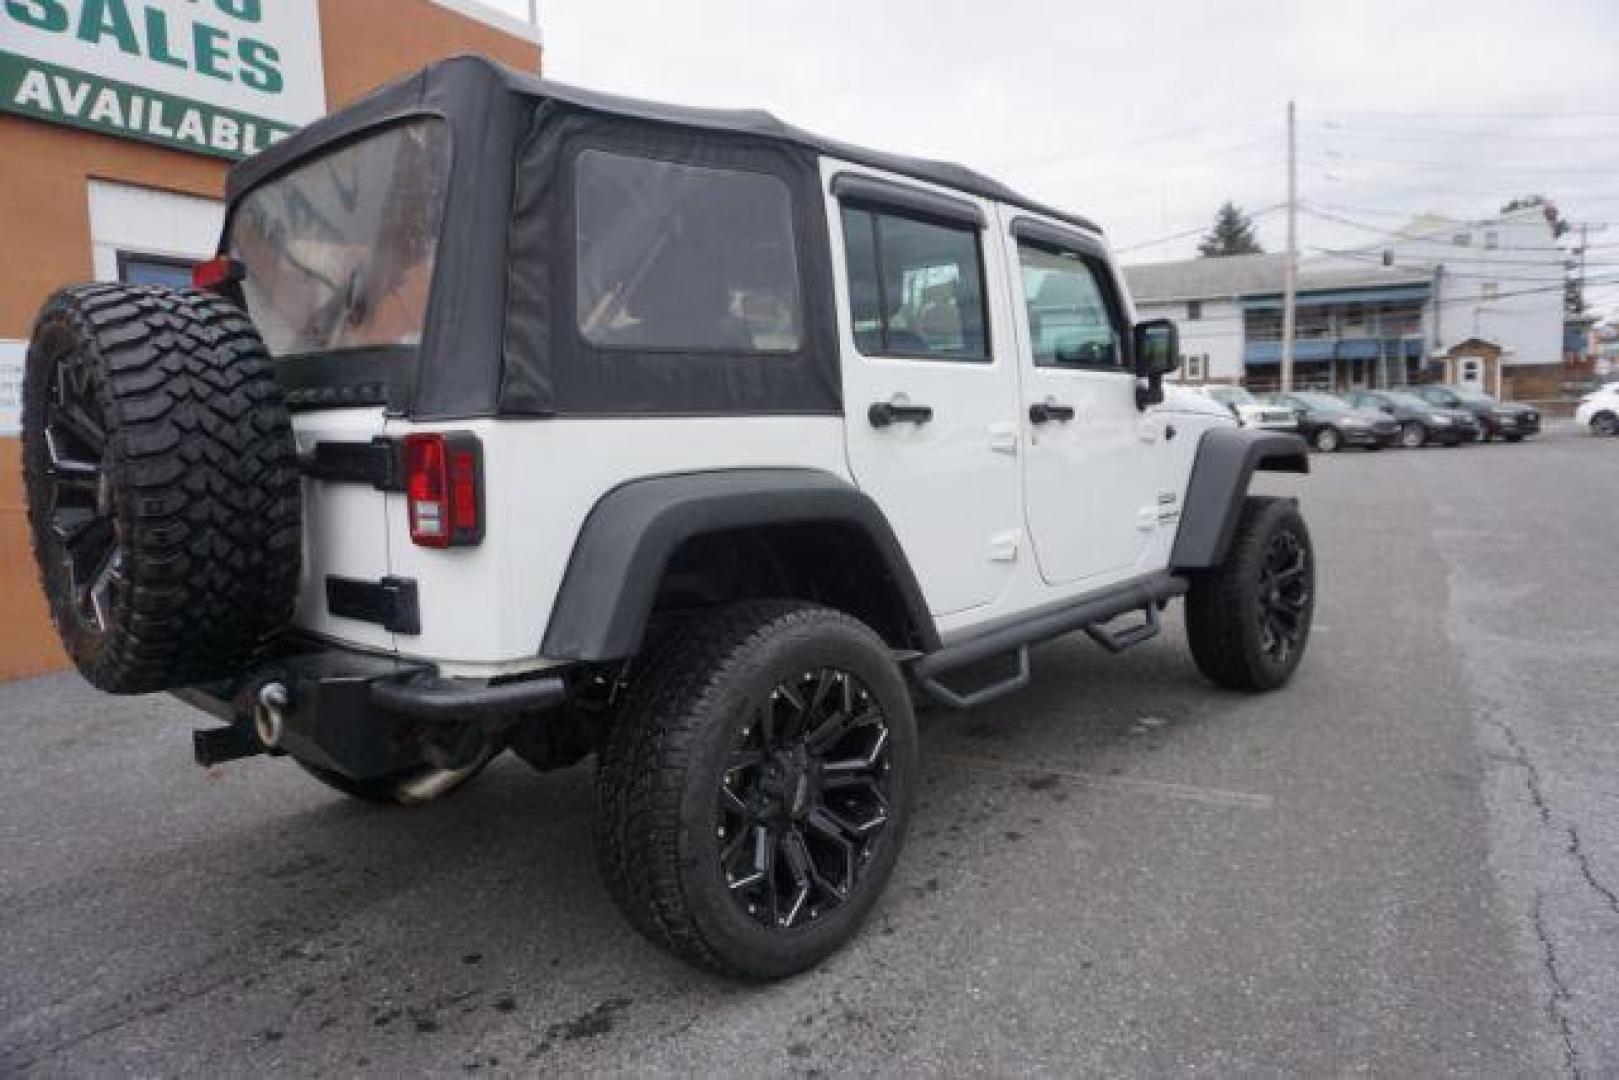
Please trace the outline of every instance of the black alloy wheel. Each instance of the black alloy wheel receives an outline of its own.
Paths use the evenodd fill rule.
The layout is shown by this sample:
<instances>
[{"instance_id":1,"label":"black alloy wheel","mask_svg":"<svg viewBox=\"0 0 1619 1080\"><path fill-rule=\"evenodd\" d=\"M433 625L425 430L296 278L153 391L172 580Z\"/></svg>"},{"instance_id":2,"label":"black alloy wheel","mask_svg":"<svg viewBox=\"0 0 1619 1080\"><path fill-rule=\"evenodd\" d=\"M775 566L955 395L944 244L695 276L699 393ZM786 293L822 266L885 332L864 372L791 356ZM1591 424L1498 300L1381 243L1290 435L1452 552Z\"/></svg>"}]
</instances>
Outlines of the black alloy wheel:
<instances>
[{"instance_id":1,"label":"black alloy wheel","mask_svg":"<svg viewBox=\"0 0 1619 1080\"><path fill-rule=\"evenodd\" d=\"M55 348L37 360L54 370L44 401L42 429L46 459L44 471L45 505L49 541L41 555L60 564L76 625L84 633L100 638L110 629L114 590L123 589L122 557L114 491L107 478L108 439L98 380L86 357L74 349L71 339L57 337L49 343Z\"/></svg>"},{"instance_id":2,"label":"black alloy wheel","mask_svg":"<svg viewBox=\"0 0 1619 1080\"><path fill-rule=\"evenodd\" d=\"M1266 544L1259 574L1257 611L1260 625L1260 649L1278 665L1287 665L1301 646L1306 633L1313 599L1313 577L1310 564L1311 553L1297 532L1283 529L1272 532Z\"/></svg>"},{"instance_id":3,"label":"black alloy wheel","mask_svg":"<svg viewBox=\"0 0 1619 1080\"><path fill-rule=\"evenodd\" d=\"M753 979L780 979L812 967L851 940L884 891L903 845L916 785L919 743L909 690L890 646L868 627L845 613L796 600L746 600L694 613L632 674L598 758L598 851L603 878L616 905L644 936L678 957L727 975Z\"/></svg>"},{"instance_id":4,"label":"black alloy wheel","mask_svg":"<svg viewBox=\"0 0 1619 1080\"><path fill-rule=\"evenodd\" d=\"M817 920L843 904L864 874L877 841L889 822L890 733L886 716L862 682L848 671L823 667L777 684L737 735L718 792L720 863L732 898L752 919L765 926L789 929Z\"/></svg>"}]
</instances>

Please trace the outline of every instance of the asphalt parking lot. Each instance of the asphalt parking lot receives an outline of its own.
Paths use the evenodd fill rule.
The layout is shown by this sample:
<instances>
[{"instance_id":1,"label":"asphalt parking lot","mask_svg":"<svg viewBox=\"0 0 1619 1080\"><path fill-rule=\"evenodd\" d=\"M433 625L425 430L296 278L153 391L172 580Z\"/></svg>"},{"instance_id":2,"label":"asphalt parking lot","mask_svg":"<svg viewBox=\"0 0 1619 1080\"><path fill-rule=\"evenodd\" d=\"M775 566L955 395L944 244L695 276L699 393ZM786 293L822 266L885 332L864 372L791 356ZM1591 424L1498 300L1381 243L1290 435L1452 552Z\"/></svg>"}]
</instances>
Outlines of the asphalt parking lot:
<instances>
[{"instance_id":1,"label":"asphalt parking lot","mask_svg":"<svg viewBox=\"0 0 1619 1080\"><path fill-rule=\"evenodd\" d=\"M1619 540L1619 446L1562 427L1531 444L1319 457L1315 476L1267 485L1300 492L1324 568L1315 639L1295 685L1255 699L1213 691L1198 679L1174 621L1163 639L1115 659L1078 637L1039 649L1032 689L974 714L923 717L927 783L895 884L862 938L816 973L772 987L737 986L691 971L641 942L612 909L592 867L588 769L538 776L508 758L470 790L438 806L390 811L346 802L283 762L259 759L204 772L189 764L190 715L167 698L104 698L70 675L0 686L0 1074L395 1075L406 1072L778 1075L1018 1073L1594 1076L1619 1074L1619 754L1614 550Z\"/></svg>"}]
</instances>

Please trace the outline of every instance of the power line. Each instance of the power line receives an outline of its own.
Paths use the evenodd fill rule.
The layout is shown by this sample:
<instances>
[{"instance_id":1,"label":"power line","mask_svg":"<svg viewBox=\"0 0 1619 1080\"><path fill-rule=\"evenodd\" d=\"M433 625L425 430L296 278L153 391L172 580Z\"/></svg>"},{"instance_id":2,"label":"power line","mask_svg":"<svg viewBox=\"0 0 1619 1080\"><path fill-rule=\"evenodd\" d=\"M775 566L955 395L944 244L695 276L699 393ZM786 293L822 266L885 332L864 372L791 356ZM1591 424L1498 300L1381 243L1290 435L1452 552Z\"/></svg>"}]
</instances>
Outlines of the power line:
<instances>
[{"instance_id":1,"label":"power line","mask_svg":"<svg viewBox=\"0 0 1619 1080\"><path fill-rule=\"evenodd\" d=\"M1157 239L1139 242L1113 248L1113 253L1116 255L1149 247L1153 247L1207 233L1210 229L1210 225L1201 225ZM1274 204L1248 214L1250 224L1283 208L1283 204Z\"/></svg>"}]
</instances>

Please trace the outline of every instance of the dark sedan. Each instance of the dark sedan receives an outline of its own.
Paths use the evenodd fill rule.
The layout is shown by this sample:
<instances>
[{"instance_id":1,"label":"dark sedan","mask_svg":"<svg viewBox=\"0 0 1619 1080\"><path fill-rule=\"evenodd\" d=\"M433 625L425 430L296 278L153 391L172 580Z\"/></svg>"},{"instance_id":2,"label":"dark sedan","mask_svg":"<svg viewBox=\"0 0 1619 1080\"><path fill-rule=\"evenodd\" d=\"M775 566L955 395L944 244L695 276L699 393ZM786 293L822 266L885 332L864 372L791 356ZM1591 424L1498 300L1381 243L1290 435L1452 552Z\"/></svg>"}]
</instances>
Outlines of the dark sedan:
<instances>
[{"instance_id":1,"label":"dark sedan","mask_svg":"<svg viewBox=\"0 0 1619 1080\"><path fill-rule=\"evenodd\" d=\"M1478 439L1481 429L1473 414L1465 410L1444 408L1430 403L1410 392L1397 390L1376 391L1360 390L1344 396L1349 404L1358 408L1375 410L1392 417L1400 424L1399 443L1408 449L1436 443L1451 447Z\"/></svg>"},{"instance_id":2,"label":"dark sedan","mask_svg":"<svg viewBox=\"0 0 1619 1080\"><path fill-rule=\"evenodd\" d=\"M1517 442L1530 435L1538 434L1541 428L1541 418L1538 410L1530 406L1516 403L1504 403L1485 393L1469 386L1451 386L1433 385L1418 388L1417 393L1426 402L1443 408L1466 410L1477 419L1481 427L1481 438L1486 441L1499 436L1509 442Z\"/></svg>"},{"instance_id":3,"label":"dark sedan","mask_svg":"<svg viewBox=\"0 0 1619 1080\"><path fill-rule=\"evenodd\" d=\"M1271 395L1271 403L1291 407L1299 417L1301 433L1314 448L1322 452L1332 452L1346 446L1358 446L1372 451L1395 444L1401 428L1393 418L1376 411L1354 408L1330 394L1318 392L1292 392Z\"/></svg>"}]
</instances>

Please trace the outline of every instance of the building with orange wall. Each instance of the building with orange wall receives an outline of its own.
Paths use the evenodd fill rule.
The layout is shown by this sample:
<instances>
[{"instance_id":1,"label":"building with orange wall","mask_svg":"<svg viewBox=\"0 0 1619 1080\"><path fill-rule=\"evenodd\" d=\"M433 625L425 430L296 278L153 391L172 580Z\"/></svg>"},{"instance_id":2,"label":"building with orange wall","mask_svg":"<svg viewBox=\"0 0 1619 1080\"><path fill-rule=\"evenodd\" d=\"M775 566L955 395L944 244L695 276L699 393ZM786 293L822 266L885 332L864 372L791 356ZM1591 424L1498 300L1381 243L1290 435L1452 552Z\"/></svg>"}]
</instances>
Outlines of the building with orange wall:
<instances>
[{"instance_id":1,"label":"building with orange wall","mask_svg":"<svg viewBox=\"0 0 1619 1080\"><path fill-rule=\"evenodd\" d=\"M337 108L383 83L444 56L476 52L525 70L539 70L542 48L538 29L469 0L280 0L275 7L252 0L119 0L92 5L77 0L33 0L0 6L0 680L42 673L66 665L36 581L26 522L15 421L22 357L34 315L50 293L63 284L94 280L167 281L186 277L190 262L212 254L219 236L225 173L242 146ZM256 91L297 91L298 102L257 125Z\"/></svg>"}]
</instances>

